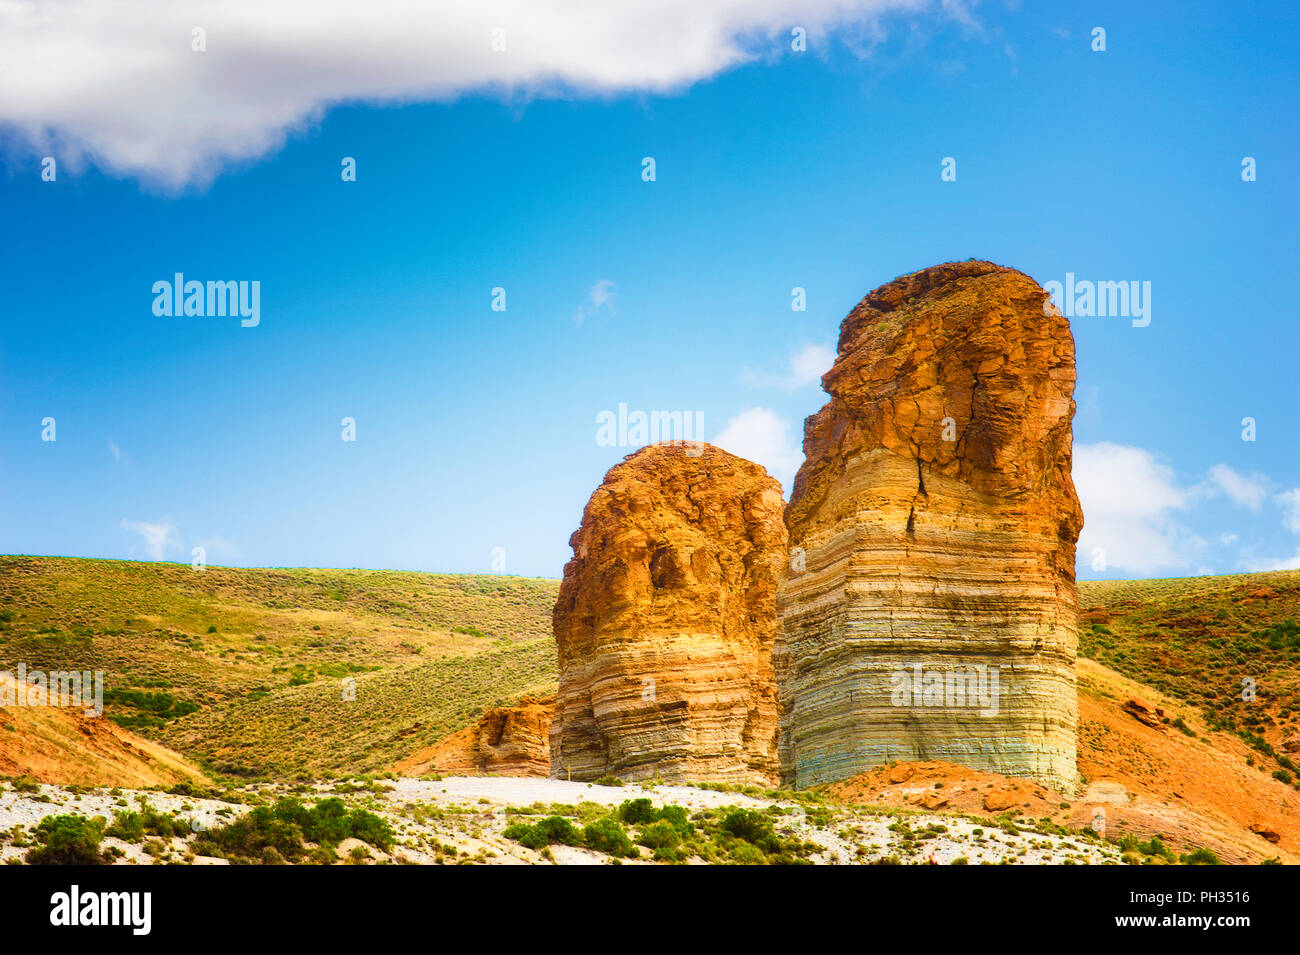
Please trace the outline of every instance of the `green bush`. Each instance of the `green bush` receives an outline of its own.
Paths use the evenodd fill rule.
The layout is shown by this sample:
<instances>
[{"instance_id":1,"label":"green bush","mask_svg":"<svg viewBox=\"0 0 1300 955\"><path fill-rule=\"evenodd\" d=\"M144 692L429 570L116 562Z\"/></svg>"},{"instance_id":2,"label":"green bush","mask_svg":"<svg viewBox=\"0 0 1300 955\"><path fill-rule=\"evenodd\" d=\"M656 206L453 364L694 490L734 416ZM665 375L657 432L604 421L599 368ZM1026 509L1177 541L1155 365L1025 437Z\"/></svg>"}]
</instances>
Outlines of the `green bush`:
<instances>
[{"instance_id":1,"label":"green bush","mask_svg":"<svg viewBox=\"0 0 1300 955\"><path fill-rule=\"evenodd\" d=\"M671 823L665 820L661 820L644 827L637 838L637 843L653 850L662 849L675 849L681 845L682 841L681 835Z\"/></svg>"},{"instance_id":2,"label":"green bush","mask_svg":"<svg viewBox=\"0 0 1300 955\"><path fill-rule=\"evenodd\" d=\"M27 863L33 865L99 865L105 862L98 849L103 835L100 823L79 815L45 816L36 828L36 836L42 844L30 850L26 856Z\"/></svg>"},{"instance_id":3,"label":"green bush","mask_svg":"<svg viewBox=\"0 0 1300 955\"><path fill-rule=\"evenodd\" d=\"M1220 861L1215 853L1209 849L1201 848L1196 848L1191 852L1180 857L1180 861L1184 864L1191 865L1219 865Z\"/></svg>"},{"instance_id":4,"label":"green bush","mask_svg":"<svg viewBox=\"0 0 1300 955\"><path fill-rule=\"evenodd\" d=\"M632 842L625 827L616 819L611 816L594 821L585 827L584 838L586 844L589 848L617 857L635 858L639 854Z\"/></svg>"},{"instance_id":5,"label":"green bush","mask_svg":"<svg viewBox=\"0 0 1300 955\"><path fill-rule=\"evenodd\" d=\"M771 821L765 816L757 811L742 809L732 809L722 820L721 829L727 833L754 845L762 846L774 842L774 833Z\"/></svg>"},{"instance_id":6,"label":"green bush","mask_svg":"<svg viewBox=\"0 0 1300 955\"><path fill-rule=\"evenodd\" d=\"M529 848L540 849L552 844L579 846L584 843L583 832L579 829L567 818L560 816L551 816L532 824L517 822L506 828L503 835Z\"/></svg>"},{"instance_id":7,"label":"green bush","mask_svg":"<svg viewBox=\"0 0 1300 955\"><path fill-rule=\"evenodd\" d=\"M636 825L654 822L659 818L659 814L650 799L642 797L637 799L624 801L620 806L618 812L619 818L626 823Z\"/></svg>"},{"instance_id":8,"label":"green bush","mask_svg":"<svg viewBox=\"0 0 1300 955\"><path fill-rule=\"evenodd\" d=\"M392 829L385 820L371 812L359 809L348 810L343 801L335 797L320 800L310 808L293 797L282 797L271 807L260 806L228 825L210 830L195 841L194 851L199 854L233 857L237 859L265 861L272 858L266 849L273 849L283 860L294 862L307 855L306 840L331 849L348 837L356 838L386 851L394 842Z\"/></svg>"},{"instance_id":9,"label":"green bush","mask_svg":"<svg viewBox=\"0 0 1300 955\"><path fill-rule=\"evenodd\" d=\"M115 837L128 842L141 842L145 833L144 823L139 813L133 811L119 812L115 813L113 823L106 828L105 835Z\"/></svg>"}]
</instances>

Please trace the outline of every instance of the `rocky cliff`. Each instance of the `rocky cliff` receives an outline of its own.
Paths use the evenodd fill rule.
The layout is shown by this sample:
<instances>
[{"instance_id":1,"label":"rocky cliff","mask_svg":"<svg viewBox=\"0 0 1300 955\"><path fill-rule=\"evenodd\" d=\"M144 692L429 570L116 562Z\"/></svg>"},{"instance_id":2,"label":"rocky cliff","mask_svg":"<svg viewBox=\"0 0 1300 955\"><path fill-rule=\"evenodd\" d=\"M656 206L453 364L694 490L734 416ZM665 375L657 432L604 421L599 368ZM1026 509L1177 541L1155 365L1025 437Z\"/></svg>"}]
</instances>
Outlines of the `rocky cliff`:
<instances>
[{"instance_id":1,"label":"rocky cliff","mask_svg":"<svg viewBox=\"0 0 1300 955\"><path fill-rule=\"evenodd\" d=\"M891 760L945 760L1070 790L1076 783L1076 611L1073 555L1083 519L1070 475L1075 373L1073 340L1067 323L1028 276L984 261L940 265L894 280L865 297L842 323L836 362L822 381L832 400L805 423L805 462L797 476L787 512L792 571L781 591L782 628L775 655L782 705L780 747L783 778L799 787L841 780Z\"/></svg>"},{"instance_id":2,"label":"rocky cliff","mask_svg":"<svg viewBox=\"0 0 1300 955\"><path fill-rule=\"evenodd\" d=\"M643 447L610 470L588 503L580 526L570 540L574 557L567 563L553 618L559 661L559 693L551 734L551 776L589 781L612 773L622 778L767 783L777 780L777 696L771 657L777 622L776 591L787 558L781 487L760 466L705 444Z\"/></svg>"}]
</instances>

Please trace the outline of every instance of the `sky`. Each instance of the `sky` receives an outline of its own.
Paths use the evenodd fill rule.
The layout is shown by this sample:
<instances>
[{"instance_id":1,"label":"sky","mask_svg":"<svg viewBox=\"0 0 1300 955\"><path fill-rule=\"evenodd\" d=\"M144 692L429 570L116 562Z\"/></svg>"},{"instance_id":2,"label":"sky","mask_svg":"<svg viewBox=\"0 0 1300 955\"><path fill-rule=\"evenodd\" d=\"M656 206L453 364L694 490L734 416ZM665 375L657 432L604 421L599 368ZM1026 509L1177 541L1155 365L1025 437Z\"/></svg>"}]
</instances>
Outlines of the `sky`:
<instances>
[{"instance_id":1,"label":"sky","mask_svg":"<svg viewBox=\"0 0 1300 955\"><path fill-rule=\"evenodd\" d=\"M821 406L840 321L871 288L931 264L974 257L1016 267L1040 282L1138 282L1143 314L1072 315L1078 366L1074 477L1085 509L1079 579L1179 576L1300 567L1300 426L1295 405L1297 198L1300 13L1291 4L1127 3L942 3L919 0L656 0L480 3L338 2L0 0L0 310L0 552L162 560L237 566L329 566L559 576L588 495L633 446L602 440L601 413L676 410L703 424L702 438L762 463L787 489L801 460L802 420ZM156 288L180 272L186 280L246 282L248 315L169 315Z\"/></svg>"}]
</instances>

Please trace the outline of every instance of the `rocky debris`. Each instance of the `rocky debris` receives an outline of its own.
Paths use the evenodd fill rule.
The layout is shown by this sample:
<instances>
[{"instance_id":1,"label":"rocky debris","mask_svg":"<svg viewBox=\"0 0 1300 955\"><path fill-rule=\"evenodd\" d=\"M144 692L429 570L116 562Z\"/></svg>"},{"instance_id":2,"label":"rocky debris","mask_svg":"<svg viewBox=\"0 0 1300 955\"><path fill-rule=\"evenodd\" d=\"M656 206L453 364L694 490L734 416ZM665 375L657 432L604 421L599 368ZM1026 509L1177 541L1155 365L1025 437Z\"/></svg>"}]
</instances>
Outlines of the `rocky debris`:
<instances>
[{"instance_id":1,"label":"rocky debris","mask_svg":"<svg viewBox=\"0 0 1300 955\"><path fill-rule=\"evenodd\" d=\"M774 655L782 701L780 748L783 779L799 788L839 780L893 760L946 760L1072 790L1077 781L1075 657L1078 633L1074 562L1082 515L1070 474L1075 351L1068 324L1036 283L1021 273L983 261L939 265L895 280L865 297L842 323L837 360L822 381L832 400L805 423L804 460L786 513L792 551L791 573L780 593L782 628Z\"/></svg>"},{"instance_id":2,"label":"rocky debris","mask_svg":"<svg viewBox=\"0 0 1300 955\"><path fill-rule=\"evenodd\" d=\"M785 567L787 550L780 485L759 466L701 442L694 445L651 444L611 469L588 503L581 524L570 540L574 556L566 566L553 618L560 670L558 699L551 731L551 775L560 779L591 780L612 774L623 778L770 784L777 779L777 692L770 658L777 624L776 589Z\"/></svg>"},{"instance_id":3,"label":"rocky debris","mask_svg":"<svg viewBox=\"0 0 1300 955\"><path fill-rule=\"evenodd\" d=\"M434 772L442 772L469 775L548 776L550 768L550 751L549 734L555 706L555 694L542 697L525 696L516 705L491 709L474 724L449 736L432 747L416 753L396 765L397 771L416 776Z\"/></svg>"},{"instance_id":4,"label":"rocky debris","mask_svg":"<svg viewBox=\"0 0 1300 955\"><path fill-rule=\"evenodd\" d=\"M1126 701L1123 705L1123 710L1143 724L1165 733L1166 728L1163 722L1165 715L1163 708L1155 706L1137 698L1133 698Z\"/></svg>"},{"instance_id":5,"label":"rocky debris","mask_svg":"<svg viewBox=\"0 0 1300 955\"><path fill-rule=\"evenodd\" d=\"M949 798L940 792L936 791L912 794L905 797L907 802L920 806L925 809L933 811L948 806Z\"/></svg>"}]
</instances>

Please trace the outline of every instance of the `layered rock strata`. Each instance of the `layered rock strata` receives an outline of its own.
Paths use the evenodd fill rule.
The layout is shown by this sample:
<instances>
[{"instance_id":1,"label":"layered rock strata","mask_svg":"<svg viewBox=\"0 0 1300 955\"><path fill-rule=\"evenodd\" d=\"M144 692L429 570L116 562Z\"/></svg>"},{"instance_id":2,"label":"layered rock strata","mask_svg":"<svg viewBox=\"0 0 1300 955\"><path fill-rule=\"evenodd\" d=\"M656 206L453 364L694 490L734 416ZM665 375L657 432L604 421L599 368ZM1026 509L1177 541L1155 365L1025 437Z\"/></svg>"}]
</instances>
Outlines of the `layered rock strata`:
<instances>
[{"instance_id":1,"label":"layered rock strata","mask_svg":"<svg viewBox=\"0 0 1300 955\"><path fill-rule=\"evenodd\" d=\"M491 775L545 777L549 775L550 763L549 733L555 705L555 695L526 696L513 705L491 709L472 725L450 735L433 746L418 752L397 764L398 771L417 776L432 772L466 775Z\"/></svg>"},{"instance_id":2,"label":"layered rock strata","mask_svg":"<svg viewBox=\"0 0 1300 955\"><path fill-rule=\"evenodd\" d=\"M588 781L612 774L621 778L773 784L777 780L777 695L771 657L777 624L776 590L785 566L787 552L781 486L758 465L706 444L650 444L611 469L590 500L571 542L573 557L566 566L553 618L559 661L559 691L551 735L551 776Z\"/></svg>"},{"instance_id":3,"label":"layered rock strata","mask_svg":"<svg viewBox=\"0 0 1300 955\"><path fill-rule=\"evenodd\" d=\"M780 591L782 628L774 654L782 702L780 748L783 779L798 787L838 781L892 760L945 760L1070 790L1075 786L1077 705L1074 670L1077 636L1074 557L1083 518L1070 474L1075 363L1071 329L1038 285L1022 273L983 261L940 265L894 280L865 297L842 323L836 362L822 381L832 400L805 422L804 457L787 511L792 572Z\"/></svg>"}]
</instances>

